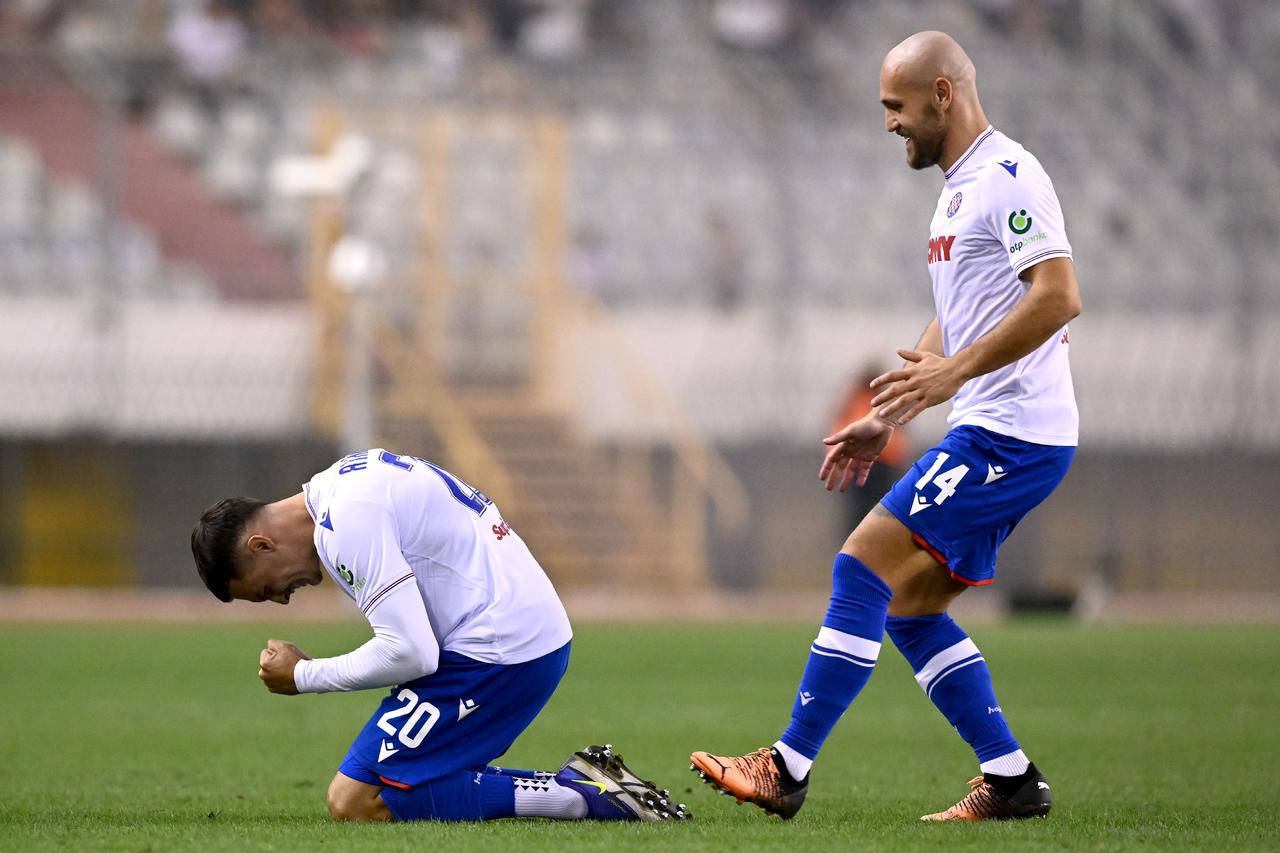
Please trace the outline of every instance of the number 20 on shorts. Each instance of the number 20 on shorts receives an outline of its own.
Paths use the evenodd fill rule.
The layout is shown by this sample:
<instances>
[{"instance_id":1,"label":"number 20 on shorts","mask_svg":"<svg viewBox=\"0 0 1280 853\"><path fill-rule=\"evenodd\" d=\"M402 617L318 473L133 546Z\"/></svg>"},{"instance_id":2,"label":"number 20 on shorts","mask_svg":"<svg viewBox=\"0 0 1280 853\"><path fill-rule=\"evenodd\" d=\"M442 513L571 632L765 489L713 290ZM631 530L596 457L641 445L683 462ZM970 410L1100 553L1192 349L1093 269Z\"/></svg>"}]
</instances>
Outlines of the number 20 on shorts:
<instances>
[{"instance_id":1,"label":"number 20 on shorts","mask_svg":"<svg viewBox=\"0 0 1280 853\"><path fill-rule=\"evenodd\" d=\"M433 703L425 701L419 701L419 697L413 690L406 688L400 691L396 698L405 704L401 707L392 709L381 716L377 723L377 727L389 735L396 736L403 745L411 749L419 746L440 718L440 711ZM398 730L390 721L409 715Z\"/></svg>"}]
</instances>

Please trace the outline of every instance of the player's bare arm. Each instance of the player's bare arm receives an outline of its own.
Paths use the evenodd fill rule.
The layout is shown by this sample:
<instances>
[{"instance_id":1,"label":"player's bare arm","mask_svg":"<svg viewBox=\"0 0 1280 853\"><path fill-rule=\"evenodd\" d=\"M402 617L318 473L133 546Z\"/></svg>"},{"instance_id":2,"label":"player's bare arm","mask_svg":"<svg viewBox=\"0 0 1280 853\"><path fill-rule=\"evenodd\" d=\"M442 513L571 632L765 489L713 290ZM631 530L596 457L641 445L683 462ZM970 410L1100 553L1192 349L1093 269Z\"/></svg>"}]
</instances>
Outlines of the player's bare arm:
<instances>
[{"instance_id":1,"label":"player's bare arm","mask_svg":"<svg viewBox=\"0 0 1280 853\"><path fill-rule=\"evenodd\" d=\"M899 425L907 423L927 408L951 399L965 382L1010 364L1034 351L1080 313L1082 302L1072 260L1064 257L1049 259L1030 268L1024 275L1028 283L1027 293L1014 309L992 330L969 346L948 357L927 351L899 349L899 354L910 363L903 368L889 372L872 381L872 387L884 389L872 401L880 417Z\"/></svg>"},{"instance_id":2,"label":"player's bare arm","mask_svg":"<svg viewBox=\"0 0 1280 853\"><path fill-rule=\"evenodd\" d=\"M936 314L922 334L913 351L930 353L940 356L944 356L941 327Z\"/></svg>"},{"instance_id":3,"label":"player's bare arm","mask_svg":"<svg viewBox=\"0 0 1280 853\"><path fill-rule=\"evenodd\" d=\"M270 638L265 649L260 654L259 671L258 675L270 692L288 695L295 695L299 694L294 677L294 671L299 661L312 659L293 643Z\"/></svg>"}]
</instances>

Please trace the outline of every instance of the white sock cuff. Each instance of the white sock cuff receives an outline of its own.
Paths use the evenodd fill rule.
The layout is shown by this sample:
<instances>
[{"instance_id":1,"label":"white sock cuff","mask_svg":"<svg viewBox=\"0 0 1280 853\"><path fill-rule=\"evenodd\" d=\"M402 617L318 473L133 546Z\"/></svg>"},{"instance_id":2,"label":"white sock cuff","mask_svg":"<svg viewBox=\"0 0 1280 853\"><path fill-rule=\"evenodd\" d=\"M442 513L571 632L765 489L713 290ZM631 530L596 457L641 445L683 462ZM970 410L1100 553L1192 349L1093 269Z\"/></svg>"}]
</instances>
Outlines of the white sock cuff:
<instances>
[{"instance_id":1,"label":"white sock cuff","mask_svg":"<svg viewBox=\"0 0 1280 853\"><path fill-rule=\"evenodd\" d=\"M813 760L801 754L780 740L773 745L782 757L789 773L795 780L800 781L808 776Z\"/></svg>"},{"instance_id":2,"label":"white sock cuff","mask_svg":"<svg viewBox=\"0 0 1280 853\"><path fill-rule=\"evenodd\" d=\"M573 789L559 785L554 779L543 778L532 780L516 777L514 781L515 811L517 817L542 817L560 819L583 819L589 809L583 796Z\"/></svg>"},{"instance_id":3,"label":"white sock cuff","mask_svg":"<svg viewBox=\"0 0 1280 853\"><path fill-rule=\"evenodd\" d=\"M1002 776L1019 776L1028 769L1030 762L1020 748L1015 751L981 763L980 768L981 772Z\"/></svg>"}]
</instances>

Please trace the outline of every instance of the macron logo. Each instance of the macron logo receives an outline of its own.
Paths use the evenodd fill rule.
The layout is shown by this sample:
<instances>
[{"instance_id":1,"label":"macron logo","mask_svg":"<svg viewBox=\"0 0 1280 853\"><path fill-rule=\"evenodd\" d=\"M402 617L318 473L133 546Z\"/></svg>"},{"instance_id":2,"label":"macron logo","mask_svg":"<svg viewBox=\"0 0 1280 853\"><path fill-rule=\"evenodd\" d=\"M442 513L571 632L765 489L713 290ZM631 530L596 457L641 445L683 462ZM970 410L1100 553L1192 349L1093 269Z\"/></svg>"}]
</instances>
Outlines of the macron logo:
<instances>
[{"instance_id":1,"label":"macron logo","mask_svg":"<svg viewBox=\"0 0 1280 853\"><path fill-rule=\"evenodd\" d=\"M913 497L912 506L908 515L914 515L921 510L929 508L931 504L917 493Z\"/></svg>"},{"instance_id":2,"label":"macron logo","mask_svg":"<svg viewBox=\"0 0 1280 853\"><path fill-rule=\"evenodd\" d=\"M471 699L459 700L458 720L460 721L470 714L478 708L478 703Z\"/></svg>"},{"instance_id":3,"label":"macron logo","mask_svg":"<svg viewBox=\"0 0 1280 853\"><path fill-rule=\"evenodd\" d=\"M392 746L390 742L384 739L380 745L379 752L378 763L381 763L391 756L397 754L400 750Z\"/></svg>"},{"instance_id":4,"label":"macron logo","mask_svg":"<svg viewBox=\"0 0 1280 853\"><path fill-rule=\"evenodd\" d=\"M1010 160L1006 160L999 163L1010 175L1016 179L1016 174L1018 163Z\"/></svg>"},{"instance_id":5,"label":"macron logo","mask_svg":"<svg viewBox=\"0 0 1280 853\"><path fill-rule=\"evenodd\" d=\"M989 484L1005 476L1007 472L1003 468L1002 466L993 466L988 463L988 474L984 482L984 485Z\"/></svg>"},{"instance_id":6,"label":"macron logo","mask_svg":"<svg viewBox=\"0 0 1280 853\"><path fill-rule=\"evenodd\" d=\"M801 692L799 696L802 706L807 706L815 697L811 694L806 691L805 692Z\"/></svg>"}]
</instances>

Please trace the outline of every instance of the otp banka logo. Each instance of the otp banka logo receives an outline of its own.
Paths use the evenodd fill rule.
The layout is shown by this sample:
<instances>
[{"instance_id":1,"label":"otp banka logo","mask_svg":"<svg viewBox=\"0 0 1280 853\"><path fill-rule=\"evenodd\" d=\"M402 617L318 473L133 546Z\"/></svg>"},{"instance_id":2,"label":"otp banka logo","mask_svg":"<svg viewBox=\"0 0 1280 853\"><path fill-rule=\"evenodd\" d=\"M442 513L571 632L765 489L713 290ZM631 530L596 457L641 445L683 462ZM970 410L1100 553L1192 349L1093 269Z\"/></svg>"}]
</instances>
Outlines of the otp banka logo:
<instances>
[{"instance_id":1,"label":"otp banka logo","mask_svg":"<svg viewBox=\"0 0 1280 853\"><path fill-rule=\"evenodd\" d=\"M949 235L930 238L928 245L928 264L931 265L936 262L951 260L951 248L956 238L955 235Z\"/></svg>"}]
</instances>

